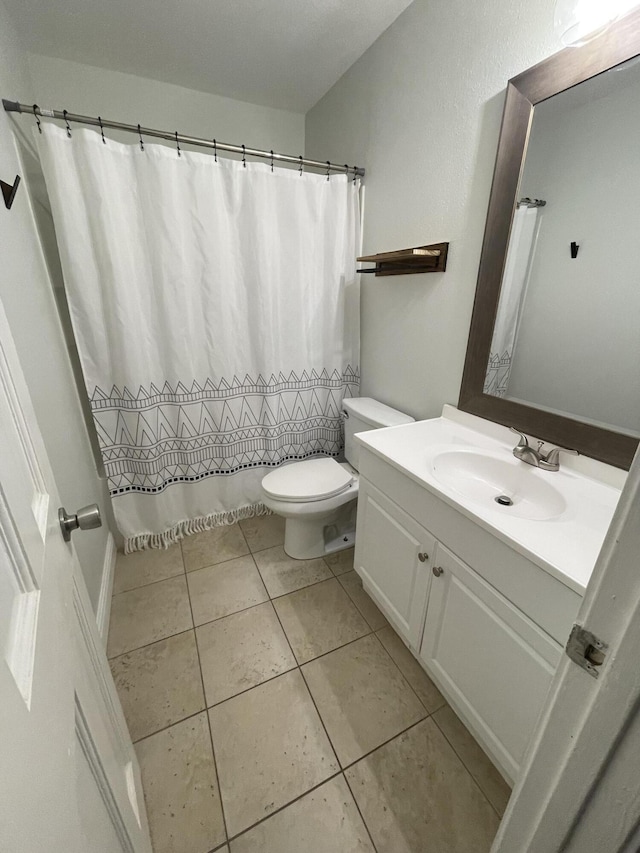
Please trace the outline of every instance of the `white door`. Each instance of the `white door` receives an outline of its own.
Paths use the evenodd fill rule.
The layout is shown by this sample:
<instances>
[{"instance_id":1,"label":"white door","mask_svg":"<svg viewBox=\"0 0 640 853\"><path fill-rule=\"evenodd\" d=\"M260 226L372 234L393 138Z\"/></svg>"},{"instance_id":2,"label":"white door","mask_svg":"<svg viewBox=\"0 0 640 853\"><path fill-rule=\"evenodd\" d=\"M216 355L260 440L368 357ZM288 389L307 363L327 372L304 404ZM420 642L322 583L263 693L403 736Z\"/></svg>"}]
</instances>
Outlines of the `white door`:
<instances>
[{"instance_id":1,"label":"white door","mask_svg":"<svg viewBox=\"0 0 640 853\"><path fill-rule=\"evenodd\" d=\"M482 578L439 542L435 558L437 574L431 585L420 657L429 672L454 708L510 781L514 781L562 652L557 643Z\"/></svg>"},{"instance_id":2,"label":"white door","mask_svg":"<svg viewBox=\"0 0 640 853\"><path fill-rule=\"evenodd\" d=\"M493 853L635 853L640 847L640 453L636 456L576 621L608 646L603 663L597 668L597 679L563 655L511 800L492 849Z\"/></svg>"},{"instance_id":3,"label":"white door","mask_svg":"<svg viewBox=\"0 0 640 853\"><path fill-rule=\"evenodd\" d=\"M6 319L0 304L0 849L5 853L148 853L151 849L137 764L73 548L64 542L57 519L59 499Z\"/></svg>"},{"instance_id":4,"label":"white door","mask_svg":"<svg viewBox=\"0 0 640 853\"><path fill-rule=\"evenodd\" d=\"M361 480L358 504L358 535L356 539L355 568L363 580L366 589L380 605L396 630L416 652L419 646L435 543L435 538L398 506L365 480Z\"/></svg>"}]
</instances>

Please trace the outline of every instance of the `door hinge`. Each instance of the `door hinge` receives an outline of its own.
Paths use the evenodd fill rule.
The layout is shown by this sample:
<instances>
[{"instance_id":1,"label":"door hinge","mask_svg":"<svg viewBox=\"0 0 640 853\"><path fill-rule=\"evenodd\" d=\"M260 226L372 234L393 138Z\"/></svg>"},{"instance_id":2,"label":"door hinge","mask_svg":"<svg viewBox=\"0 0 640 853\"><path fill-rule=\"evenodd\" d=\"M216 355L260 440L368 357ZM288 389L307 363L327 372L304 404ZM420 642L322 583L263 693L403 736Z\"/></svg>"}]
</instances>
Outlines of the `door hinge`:
<instances>
[{"instance_id":1,"label":"door hinge","mask_svg":"<svg viewBox=\"0 0 640 853\"><path fill-rule=\"evenodd\" d=\"M566 652L569 658L584 669L594 678L598 678L600 668L604 662L608 645L602 641L591 632L578 624L574 624L566 645Z\"/></svg>"}]
</instances>

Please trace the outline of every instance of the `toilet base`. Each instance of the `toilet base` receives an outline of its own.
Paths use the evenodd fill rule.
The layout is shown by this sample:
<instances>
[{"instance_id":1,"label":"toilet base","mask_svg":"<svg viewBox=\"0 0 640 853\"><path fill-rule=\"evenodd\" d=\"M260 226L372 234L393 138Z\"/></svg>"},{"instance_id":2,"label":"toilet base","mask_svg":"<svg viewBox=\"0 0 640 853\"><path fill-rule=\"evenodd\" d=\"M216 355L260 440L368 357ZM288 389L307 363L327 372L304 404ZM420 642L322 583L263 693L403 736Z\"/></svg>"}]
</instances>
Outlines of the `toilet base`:
<instances>
[{"instance_id":1,"label":"toilet base","mask_svg":"<svg viewBox=\"0 0 640 853\"><path fill-rule=\"evenodd\" d=\"M307 520L303 517L286 517L284 551L290 557L303 560L319 558L352 547L355 541L355 506L349 506L338 509L320 518L316 517Z\"/></svg>"}]
</instances>

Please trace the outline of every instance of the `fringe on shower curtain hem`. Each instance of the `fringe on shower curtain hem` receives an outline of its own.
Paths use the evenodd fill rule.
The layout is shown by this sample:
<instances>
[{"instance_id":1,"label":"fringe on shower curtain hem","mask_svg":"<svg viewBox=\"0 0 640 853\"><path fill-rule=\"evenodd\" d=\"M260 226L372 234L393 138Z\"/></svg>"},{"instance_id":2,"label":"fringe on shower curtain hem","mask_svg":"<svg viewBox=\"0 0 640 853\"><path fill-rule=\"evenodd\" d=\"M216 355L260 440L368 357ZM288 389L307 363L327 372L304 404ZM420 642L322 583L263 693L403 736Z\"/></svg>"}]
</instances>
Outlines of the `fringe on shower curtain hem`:
<instances>
[{"instance_id":1,"label":"fringe on shower curtain hem","mask_svg":"<svg viewBox=\"0 0 640 853\"><path fill-rule=\"evenodd\" d=\"M272 511L260 502L230 511L211 514L183 521L162 533L144 533L125 539L124 553L129 554L138 550L167 548L176 543L186 536L206 531L218 526L231 525L241 520L257 516L271 515Z\"/></svg>"}]
</instances>

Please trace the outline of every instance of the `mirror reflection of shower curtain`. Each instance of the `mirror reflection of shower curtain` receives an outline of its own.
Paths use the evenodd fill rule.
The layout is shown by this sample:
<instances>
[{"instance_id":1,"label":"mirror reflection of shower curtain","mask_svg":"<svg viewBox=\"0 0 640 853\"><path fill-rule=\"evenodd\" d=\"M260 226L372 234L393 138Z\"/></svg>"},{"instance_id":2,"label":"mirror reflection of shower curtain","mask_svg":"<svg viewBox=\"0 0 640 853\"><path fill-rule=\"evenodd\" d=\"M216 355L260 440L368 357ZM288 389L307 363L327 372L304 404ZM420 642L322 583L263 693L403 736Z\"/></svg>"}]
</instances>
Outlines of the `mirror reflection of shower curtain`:
<instances>
[{"instance_id":1,"label":"mirror reflection of shower curtain","mask_svg":"<svg viewBox=\"0 0 640 853\"><path fill-rule=\"evenodd\" d=\"M263 474L284 462L316 456L338 456L342 448L342 397L357 395L359 382L358 287L355 260L359 244L358 185L344 175L330 176L270 167L269 163L247 163L156 145L121 145L87 129L74 130L71 139L58 127L44 124L37 141L51 204L73 325L115 514L127 551L168 545L188 534L267 512L260 499Z\"/></svg>"},{"instance_id":2,"label":"mirror reflection of shower curtain","mask_svg":"<svg viewBox=\"0 0 640 853\"><path fill-rule=\"evenodd\" d=\"M528 283L538 230L539 207L527 207L523 205L516 210L513 221L504 272L484 386L484 393L499 397L506 396L517 334Z\"/></svg>"}]
</instances>

